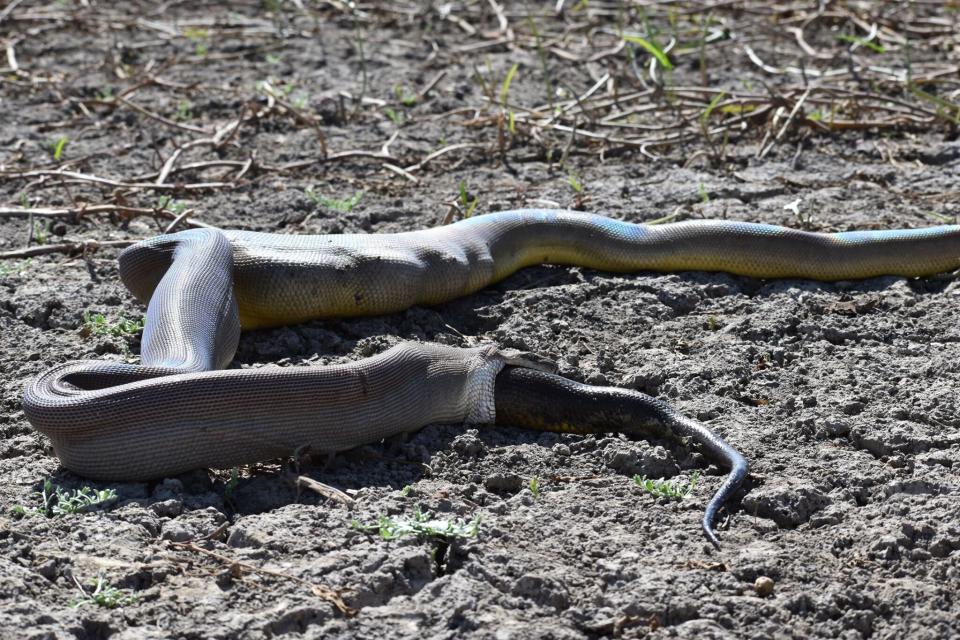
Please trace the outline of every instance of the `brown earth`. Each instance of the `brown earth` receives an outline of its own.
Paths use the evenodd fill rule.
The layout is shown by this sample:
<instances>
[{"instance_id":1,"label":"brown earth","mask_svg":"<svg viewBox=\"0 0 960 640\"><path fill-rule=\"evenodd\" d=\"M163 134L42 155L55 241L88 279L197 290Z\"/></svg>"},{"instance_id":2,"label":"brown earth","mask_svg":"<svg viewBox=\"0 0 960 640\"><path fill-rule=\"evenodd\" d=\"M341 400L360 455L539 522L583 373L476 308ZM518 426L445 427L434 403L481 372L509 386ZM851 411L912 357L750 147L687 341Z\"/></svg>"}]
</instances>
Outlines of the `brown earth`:
<instances>
[{"instance_id":1,"label":"brown earth","mask_svg":"<svg viewBox=\"0 0 960 640\"><path fill-rule=\"evenodd\" d=\"M136 362L139 333L90 324L95 313L109 326L144 312L117 280L116 249L90 243L150 237L178 221L283 233L376 233L434 226L448 219L519 207L571 207L634 221L727 217L828 231L928 226L958 215L960 48L956 2L572 2L516 3L483 2L359 4L345 2L113 3L91 2L13 2L0 9L0 35L7 53L0 103L0 252L31 248L38 256L0 260L0 636L12 638L488 637L493 638L712 637L941 638L960 635L960 462L958 284L953 275L917 280L889 277L857 282L764 281L707 273L613 275L575 268L536 267L458 302L381 317L327 321L245 334L233 366L320 365L372 355L403 339L492 342L545 355L572 379L644 390L711 424L752 461L751 479L729 507L718 553L699 535L701 508L722 480L722 470L679 443L442 426L300 467L299 473L351 493L355 509L296 488L290 460L210 473L202 471L149 484L95 484L62 470L46 439L32 430L19 405L25 380L55 364L85 357ZM382 538L350 526L384 516L409 517L417 506L448 520L481 518L476 539ZM116 498L73 515L37 514L45 478L64 489L114 489ZM631 481L633 475L686 479L704 473L692 494L679 502L649 495ZM98 575L127 599L115 608L80 603ZM674 66L668 70L639 44L623 45L623 32L656 44ZM314 585L338 590L357 615L339 613ZM771 594L754 590L758 576L774 581Z\"/></svg>"}]
</instances>

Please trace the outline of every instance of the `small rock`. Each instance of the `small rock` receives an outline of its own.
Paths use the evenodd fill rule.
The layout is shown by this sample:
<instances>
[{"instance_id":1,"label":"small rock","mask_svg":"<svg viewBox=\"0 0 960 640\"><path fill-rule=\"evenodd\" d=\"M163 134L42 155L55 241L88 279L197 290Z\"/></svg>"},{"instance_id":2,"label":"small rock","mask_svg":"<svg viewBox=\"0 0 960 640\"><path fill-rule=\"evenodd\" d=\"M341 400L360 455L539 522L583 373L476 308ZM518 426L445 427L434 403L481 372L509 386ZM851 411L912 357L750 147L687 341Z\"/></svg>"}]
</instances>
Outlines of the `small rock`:
<instances>
[{"instance_id":1,"label":"small rock","mask_svg":"<svg viewBox=\"0 0 960 640\"><path fill-rule=\"evenodd\" d=\"M57 576L57 561L51 557L43 563L35 567L34 570L49 581L54 582Z\"/></svg>"},{"instance_id":2,"label":"small rock","mask_svg":"<svg viewBox=\"0 0 960 640\"><path fill-rule=\"evenodd\" d=\"M943 536L936 536L931 542L928 548L930 554L935 557L942 558L948 556L952 550L952 546L949 541Z\"/></svg>"},{"instance_id":3,"label":"small rock","mask_svg":"<svg viewBox=\"0 0 960 640\"><path fill-rule=\"evenodd\" d=\"M858 401L850 401L842 407L843 412L847 415L851 415L851 416L860 414L864 409L866 405L862 402Z\"/></svg>"},{"instance_id":4,"label":"small rock","mask_svg":"<svg viewBox=\"0 0 960 640\"><path fill-rule=\"evenodd\" d=\"M464 433L456 437L451 444L453 449L464 459L475 458L486 453L487 448L479 437L479 432L475 429L469 429Z\"/></svg>"},{"instance_id":5,"label":"small rock","mask_svg":"<svg viewBox=\"0 0 960 640\"><path fill-rule=\"evenodd\" d=\"M194 537L193 532L181 523L175 520L172 520L164 524L161 533L161 539L168 540L174 542L185 542Z\"/></svg>"},{"instance_id":6,"label":"small rock","mask_svg":"<svg viewBox=\"0 0 960 640\"><path fill-rule=\"evenodd\" d=\"M158 500L163 501L181 498L184 491L183 483L180 480L172 478L167 478L154 488L152 497Z\"/></svg>"},{"instance_id":7,"label":"small rock","mask_svg":"<svg viewBox=\"0 0 960 640\"><path fill-rule=\"evenodd\" d=\"M761 597L766 597L772 595L774 588L774 581L770 578L766 576L758 576L754 583L754 589L757 595Z\"/></svg>"},{"instance_id":8,"label":"small rock","mask_svg":"<svg viewBox=\"0 0 960 640\"><path fill-rule=\"evenodd\" d=\"M523 485L522 479L517 474L509 473L493 473L485 479L484 485L487 490L492 492L513 493L519 492Z\"/></svg>"},{"instance_id":9,"label":"small rock","mask_svg":"<svg viewBox=\"0 0 960 640\"><path fill-rule=\"evenodd\" d=\"M823 432L829 437L840 437L845 436L850 433L851 427L849 423L843 420L827 420L823 425Z\"/></svg>"},{"instance_id":10,"label":"small rock","mask_svg":"<svg viewBox=\"0 0 960 640\"><path fill-rule=\"evenodd\" d=\"M175 517L181 514L182 510L182 501L171 498L156 502L150 505L151 510L157 515L161 517Z\"/></svg>"},{"instance_id":11,"label":"small rock","mask_svg":"<svg viewBox=\"0 0 960 640\"><path fill-rule=\"evenodd\" d=\"M873 558L884 560L894 560L900 556L900 549L896 538L889 535L885 535L876 540L871 547L870 554Z\"/></svg>"},{"instance_id":12,"label":"small rock","mask_svg":"<svg viewBox=\"0 0 960 640\"><path fill-rule=\"evenodd\" d=\"M760 517L772 519L779 527L792 528L808 522L813 515L831 504L833 500L810 484L783 482L755 489L742 502L747 511Z\"/></svg>"}]
</instances>

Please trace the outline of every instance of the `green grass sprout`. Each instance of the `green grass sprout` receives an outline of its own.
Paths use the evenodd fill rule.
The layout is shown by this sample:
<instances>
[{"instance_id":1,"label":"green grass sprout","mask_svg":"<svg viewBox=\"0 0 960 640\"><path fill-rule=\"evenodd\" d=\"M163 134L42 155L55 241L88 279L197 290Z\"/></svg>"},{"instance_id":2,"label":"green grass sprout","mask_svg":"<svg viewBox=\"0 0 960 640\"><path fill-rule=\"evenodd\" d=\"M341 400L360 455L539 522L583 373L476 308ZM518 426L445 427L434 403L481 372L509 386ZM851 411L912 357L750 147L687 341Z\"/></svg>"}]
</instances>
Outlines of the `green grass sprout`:
<instances>
[{"instance_id":1,"label":"green grass sprout","mask_svg":"<svg viewBox=\"0 0 960 640\"><path fill-rule=\"evenodd\" d=\"M638 45L654 56L660 65L666 70L673 70L673 65L665 52L657 45L652 41L639 36L629 35L624 35L623 39L627 41Z\"/></svg>"},{"instance_id":2,"label":"green grass sprout","mask_svg":"<svg viewBox=\"0 0 960 640\"><path fill-rule=\"evenodd\" d=\"M317 205L345 213L352 211L361 200L364 194L362 191L358 191L352 196L342 199L331 198L318 193L309 187L304 190L305 195Z\"/></svg>"},{"instance_id":3,"label":"green grass sprout","mask_svg":"<svg viewBox=\"0 0 960 640\"><path fill-rule=\"evenodd\" d=\"M699 479L699 472L694 472L688 482L677 478L669 480L659 479L654 480L645 476L635 475L633 478L634 483L640 487L646 492L659 497L663 497L680 500L693 492Z\"/></svg>"},{"instance_id":4,"label":"green grass sprout","mask_svg":"<svg viewBox=\"0 0 960 640\"><path fill-rule=\"evenodd\" d=\"M127 590L119 589L110 585L101 573L94 578L88 584L93 589L88 591L75 579L76 584L82 595L79 599L73 602L71 606L75 608L91 604L110 609L121 607L135 602L137 597Z\"/></svg>"},{"instance_id":5,"label":"green grass sprout","mask_svg":"<svg viewBox=\"0 0 960 640\"><path fill-rule=\"evenodd\" d=\"M14 275L22 275L29 267L32 261L32 257L9 264L0 264L0 277L4 277Z\"/></svg>"},{"instance_id":6,"label":"green grass sprout","mask_svg":"<svg viewBox=\"0 0 960 640\"><path fill-rule=\"evenodd\" d=\"M844 34L836 35L836 39L847 43L865 47L876 53L881 54L886 53L886 48L875 42L854 36Z\"/></svg>"},{"instance_id":7,"label":"green grass sprout","mask_svg":"<svg viewBox=\"0 0 960 640\"><path fill-rule=\"evenodd\" d=\"M501 106L506 106L508 96L511 84L519 68L519 63L514 63L506 74L501 86L499 96Z\"/></svg>"},{"instance_id":8,"label":"green grass sprout","mask_svg":"<svg viewBox=\"0 0 960 640\"><path fill-rule=\"evenodd\" d=\"M415 536L421 538L439 538L443 539L462 538L473 538L478 535L480 520L479 515L467 523L461 519L451 520L435 518L431 512L421 510L418 505L412 517L406 517L380 516L376 524L363 524L355 519L351 521L351 526L355 529L369 533L377 533L385 540L394 540L406 536Z\"/></svg>"},{"instance_id":9,"label":"green grass sprout","mask_svg":"<svg viewBox=\"0 0 960 640\"><path fill-rule=\"evenodd\" d=\"M480 200L475 196L471 199L466 187L465 181L461 180L458 187L460 204L463 211L463 217L468 218L472 216Z\"/></svg>"},{"instance_id":10,"label":"green grass sprout","mask_svg":"<svg viewBox=\"0 0 960 640\"><path fill-rule=\"evenodd\" d=\"M62 136L57 139L51 143L52 155L54 160L58 162L60 161L63 154L65 148L68 142L68 136Z\"/></svg>"},{"instance_id":11,"label":"green grass sprout","mask_svg":"<svg viewBox=\"0 0 960 640\"><path fill-rule=\"evenodd\" d=\"M402 126L404 121L403 115L399 112L392 108L388 106L384 106L382 109L384 114L398 127Z\"/></svg>"},{"instance_id":12,"label":"green grass sprout","mask_svg":"<svg viewBox=\"0 0 960 640\"><path fill-rule=\"evenodd\" d=\"M122 316L118 317L116 321L111 321L103 314L86 311L84 314L84 321L81 331L81 336L86 337L93 335L109 335L116 336L133 335L141 331L144 326L144 322L143 318L137 319L128 319Z\"/></svg>"},{"instance_id":13,"label":"green grass sprout","mask_svg":"<svg viewBox=\"0 0 960 640\"><path fill-rule=\"evenodd\" d=\"M40 515L50 518L63 516L80 512L106 503L117 498L117 492L113 489L95 490L87 486L71 491L67 491L56 485L49 478L44 480L42 491L33 495L40 499L41 507L31 508L21 505L16 505L12 510L15 515L22 516Z\"/></svg>"},{"instance_id":14,"label":"green grass sprout","mask_svg":"<svg viewBox=\"0 0 960 640\"><path fill-rule=\"evenodd\" d=\"M534 499L539 499L541 492L539 478L536 476L532 476L529 481L529 489L533 495Z\"/></svg>"}]
</instances>

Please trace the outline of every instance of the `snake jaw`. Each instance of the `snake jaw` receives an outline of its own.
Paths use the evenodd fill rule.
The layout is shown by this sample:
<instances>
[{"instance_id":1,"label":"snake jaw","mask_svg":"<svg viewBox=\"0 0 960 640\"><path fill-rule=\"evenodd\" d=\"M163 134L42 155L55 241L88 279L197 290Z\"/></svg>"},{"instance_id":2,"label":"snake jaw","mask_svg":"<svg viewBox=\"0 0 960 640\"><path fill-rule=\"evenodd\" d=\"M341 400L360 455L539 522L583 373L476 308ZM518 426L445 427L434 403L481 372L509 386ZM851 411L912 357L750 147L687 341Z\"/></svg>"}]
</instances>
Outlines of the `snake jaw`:
<instances>
[{"instance_id":1,"label":"snake jaw","mask_svg":"<svg viewBox=\"0 0 960 640\"><path fill-rule=\"evenodd\" d=\"M557 367L551 359L529 351L507 348L498 350L500 356L505 365L532 369L552 374L557 372Z\"/></svg>"}]
</instances>

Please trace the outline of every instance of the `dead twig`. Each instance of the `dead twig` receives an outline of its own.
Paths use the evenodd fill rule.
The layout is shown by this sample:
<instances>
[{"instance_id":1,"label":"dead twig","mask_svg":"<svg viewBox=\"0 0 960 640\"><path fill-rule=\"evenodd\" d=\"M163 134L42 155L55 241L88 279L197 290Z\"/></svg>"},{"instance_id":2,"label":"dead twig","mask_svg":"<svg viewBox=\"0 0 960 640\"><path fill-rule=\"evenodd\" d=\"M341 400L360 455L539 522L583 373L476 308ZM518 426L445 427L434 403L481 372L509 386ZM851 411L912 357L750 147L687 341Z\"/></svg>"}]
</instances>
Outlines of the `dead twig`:
<instances>
[{"instance_id":1,"label":"dead twig","mask_svg":"<svg viewBox=\"0 0 960 640\"><path fill-rule=\"evenodd\" d=\"M21 249L0 252L0 259L18 259L59 253L70 255L87 255L103 248L125 248L137 242L129 240L110 240L106 241L94 240L85 240L76 242L32 246Z\"/></svg>"},{"instance_id":2,"label":"dead twig","mask_svg":"<svg viewBox=\"0 0 960 640\"><path fill-rule=\"evenodd\" d=\"M356 501L344 492L329 485L320 482L306 476L297 476L296 483L297 489L305 488L325 497L341 503L349 509L356 505Z\"/></svg>"},{"instance_id":3,"label":"dead twig","mask_svg":"<svg viewBox=\"0 0 960 640\"><path fill-rule=\"evenodd\" d=\"M245 570L249 572L294 582L308 588L312 594L330 603L339 611L346 616L354 616L358 611L346 604L337 590L294 576L281 572L263 568L241 561L202 547L191 541L185 542L168 542L171 546L195 552L215 559L236 571Z\"/></svg>"}]
</instances>

